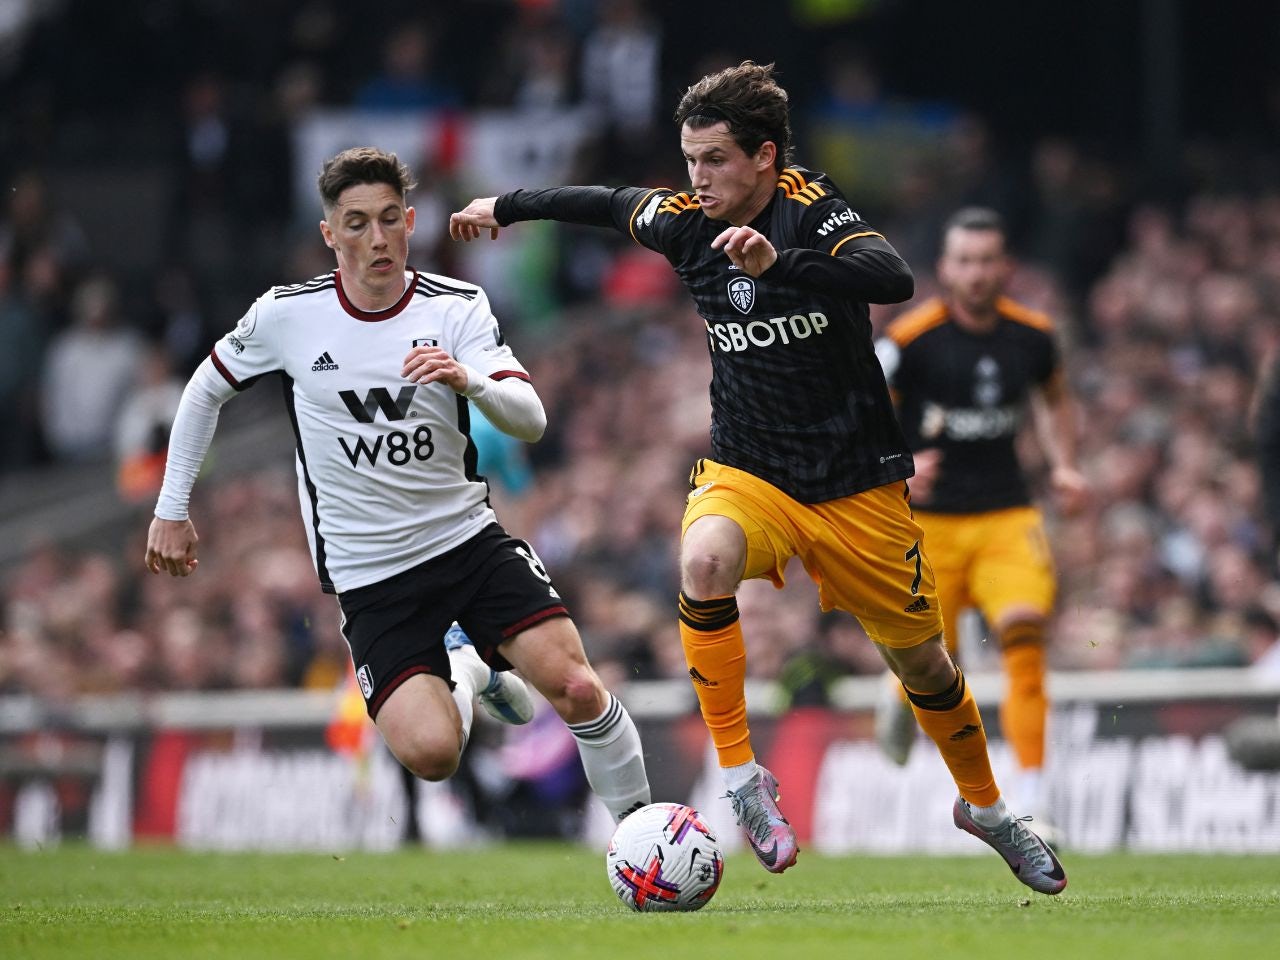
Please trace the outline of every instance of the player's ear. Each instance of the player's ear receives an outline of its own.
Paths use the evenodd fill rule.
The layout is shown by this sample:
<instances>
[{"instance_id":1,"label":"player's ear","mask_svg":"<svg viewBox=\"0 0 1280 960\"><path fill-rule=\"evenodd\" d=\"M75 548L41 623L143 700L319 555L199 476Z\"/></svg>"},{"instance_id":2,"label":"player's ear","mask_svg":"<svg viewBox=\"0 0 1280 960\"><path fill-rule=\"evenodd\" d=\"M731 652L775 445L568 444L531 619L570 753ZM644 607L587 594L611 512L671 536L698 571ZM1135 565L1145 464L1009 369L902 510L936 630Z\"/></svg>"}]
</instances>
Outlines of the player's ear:
<instances>
[{"instance_id":1,"label":"player's ear","mask_svg":"<svg viewBox=\"0 0 1280 960\"><path fill-rule=\"evenodd\" d=\"M335 243L331 229L326 220L321 220L319 225L325 245L332 249L335 248Z\"/></svg>"},{"instance_id":2,"label":"player's ear","mask_svg":"<svg viewBox=\"0 0 1280 960\"><path fill-rule=\"evenodd\" d=\"M767 140L762 143L755 156L755 160L759 169L773 168L777 157L777 145L772 141Z\"/></svg>"},{"instance_id":3,"label":"player's ear","mask_svg":"<svg viewBox=\"0 0 1280 960\"><path fill-rule=\"evenodd\" d=\"M405 211L406 236L411 236L414 232L416 220L416 211L414 207L408 206Z\"/></svg>"}]
</instances>

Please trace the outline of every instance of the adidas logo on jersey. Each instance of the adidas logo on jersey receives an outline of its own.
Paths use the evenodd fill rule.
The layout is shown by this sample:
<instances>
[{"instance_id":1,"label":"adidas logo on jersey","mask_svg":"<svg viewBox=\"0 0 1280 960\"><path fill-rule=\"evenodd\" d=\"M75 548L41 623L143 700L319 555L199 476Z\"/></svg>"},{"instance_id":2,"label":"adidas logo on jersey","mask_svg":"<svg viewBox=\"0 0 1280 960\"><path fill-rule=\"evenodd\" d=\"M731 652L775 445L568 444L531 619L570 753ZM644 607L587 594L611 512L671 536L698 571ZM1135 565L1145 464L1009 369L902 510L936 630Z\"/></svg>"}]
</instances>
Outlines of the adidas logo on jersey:
<instances>
[{"instance_id":1,"label":"adidas logo on jersey","mask_svg":"<svg viewBox=\"0 0 1280 960\"><path fill-rule=\"evenodd\" d=\"M339 369L339 365L335 362L328 351L325 351L313 364L311 368L313 372L330 371Z\"/></svg>"}]
</instances>

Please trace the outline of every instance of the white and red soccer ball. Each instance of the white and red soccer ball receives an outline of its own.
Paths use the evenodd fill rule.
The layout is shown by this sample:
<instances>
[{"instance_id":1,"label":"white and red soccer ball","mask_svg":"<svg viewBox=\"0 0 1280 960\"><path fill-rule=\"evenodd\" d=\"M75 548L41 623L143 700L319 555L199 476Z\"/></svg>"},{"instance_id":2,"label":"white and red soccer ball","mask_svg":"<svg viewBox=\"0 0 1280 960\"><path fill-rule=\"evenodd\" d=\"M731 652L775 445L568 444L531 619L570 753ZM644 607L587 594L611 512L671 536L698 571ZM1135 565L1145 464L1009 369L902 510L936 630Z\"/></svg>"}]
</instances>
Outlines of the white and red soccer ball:
<instances>
[{"instance_id":1,"label":"white and red soccer ball","mask_svg":"<svg viewBox=\"0 0 1280 960\"><path fill-rule=\"evenodd\" d=\"M627 816L617 828L608 845L606 863L609 880L619 899L634 910L648 912L698 910L711 900L723 877L724 859L717 840L695 809L678 803L652 803Z\"/></svg>"}]
</instances>

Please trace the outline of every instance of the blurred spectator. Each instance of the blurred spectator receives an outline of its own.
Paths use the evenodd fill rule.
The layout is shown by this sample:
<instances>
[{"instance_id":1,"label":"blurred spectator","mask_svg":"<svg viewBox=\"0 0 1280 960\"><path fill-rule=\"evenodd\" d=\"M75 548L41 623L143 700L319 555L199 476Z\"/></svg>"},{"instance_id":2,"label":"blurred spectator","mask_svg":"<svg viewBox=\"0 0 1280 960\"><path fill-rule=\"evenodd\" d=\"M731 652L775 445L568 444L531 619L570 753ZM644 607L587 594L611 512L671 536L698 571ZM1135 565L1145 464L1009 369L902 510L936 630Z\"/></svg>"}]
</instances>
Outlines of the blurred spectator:
<instances>
[{"instance_id":1,"label":"blurred spectator","mask_svg":"<svg viewBox=\"0 0 1280 960\"><path fill-rule=\"evenodd\" d=\"M1256 444L1257 467L1261 478L1262 501L1274 560L1276 548L1280 546L1280 351L1277 351L1264 365L1251 411Z\"/></svg>"},{"instance_id":2,"label":"blurred spectator","mask_svg":"<svg viewBox=\"0 0 1280 960\"><path fill-rule=\"evenodd\" d=\"M936 257L937 246L934 237L943 218L949 213L948 200L941 192L949 159L944 156L946 137L958 121L955 108L947 104L892 96L885 92L881 73L868 49L841 39L829 45L820 55L821 88L798 132L807 136L813 147L814 166L827 173L846 192L862 216L879 222L910 193L917 227L908 243L895 232L895 247L912 262Z\"/></svg>"},{"instance_id":3,"label":"blurred spectator","mask_svg":"<svg viewBox=\"0 0 1280 960\"><path fill-rule=\"evenodd\" d=\"M650 156L662 147L653 136L659 98L663 93L660 82L662 39L659 27L646 8L645 0L603 0L597 6L597 21L583 41L581 72L584 102L595 110L603 128L605 146L602 153L609 158L612 178L625 182L634 180L648 171Z\"/></svg>"},{"instance_id":4,"label":"blurred spectator","mask_svg":"<svg viewBox=\"0 0 1280 960\"><path fill-rule=\"evenodd\" d=\"M9 262L0 259L0 341L6 345L0 353L0 406L5 412L0 428L0 472L25 467L37 461L39 447L39 425L37 405L34 401L39 383L39 375L49 331L35 304L29 298L21 277Z\"/></svg>"},{"instance_id":5,"label":"blurred spectator","mask_svg":"<svg viewBox=\"0 0 1280 960\"><path fill-rule=\"evenodd\" d=\"M257 100L247 122L253 150L252 175L245 177L243 202L250 211L254 229L237 238L242 245L238 255L247 275L240 280L242 286L257 291L278 280L276 269L293 230L303 227L308 238L315 234L312 210L298 211L294 209L295 152L294 133L320 101L324 83L322 71L310 60L295 60L284 64L274 76L270 92ZM211 337L209 331L201 340L201 346L206 347Z\"/></svg>"},{"instance_id":6,"label":"blurred spectator","mask_svg":"<svg viewBox=\"0 0 1280 960\"><path fill-rule=\"evenodd\" d=\"M497 44L491 65L480 80L478 94L480 105L489 107L533 109L554 109L571 107L578 99L578 79L574 72L577 50L571 35L550 9L538 6L522 6L517 15L509 20Z\"/></svg>"},{"instance_id":7,"label":"blurred spectator","mask_svg":"<svg viewBox=\"0 0 1280 960\"><path fill-rule=\"evenodd\" d=\"M402 23L395 27L384 45L381 69L361 87L354 100L354 105L361 109L381 111L404 110L437 110L459 106L459 95L437 72L435 59L438 37L435 29L427 19Z\"/></svg>"},{"instance_id":8,"label":"blurred spectator","mask_svg":"<svg viewBox=\"0 0 1280 960\"><path fill-rule=\"evenodd\" d=\"M247 126L233 107L225 78L215 72L201 72L189 77L182 92L181 113L174 150L175 187L167 228L169 253L192 265L201 275L219 281L227 280L236 260L237 229L249 213L245 185L254 176L256 158Z\"/></svg>"},{"instance_id":9,"label":"blurred spectator","mask_svg":"<svg viewBox=\"0 0 1280 960\"><path fill-rule=\"evenodd\" d=\"M1280 629L1275 618L1265 609L1259 606L1251 606L1244 613L1245 645L1250 665L1254 671L1270 677L1280 678Z\"/></svg>"},{"instance_id":10,"label":"blurred spectator","mask_svg":"<svg viewBox=\"0 0 1280 960\"><path fill-rule=\"evenodd\" d=\"M1024 247L1028 257L1054 270L1074 301L1083 296L1092 282L1104 271L1123 242L1123 213L1117 174L1102 161L1082 156L1078 145L1065 137L1048 137L1040 140L1033 146L1030 164L1030 190Z\"/></svg>"},{"instance_id":11,"label":"blurred spectator","mask_svg":"<svg viewBox=\"0 0 1280 960\"><path fill-rule=\"evenodd\" d=\"M175 376L167 351L160 345L151 345L144 351L137 378L125 401L115 422L114 442L117 471L117 487L122 497L130 502L140 502L156 497L162 482L168 438L185 384Z\"/></svg>"},{"instance_id":12,"label":"blurred spectator","mask_svg":"<svg viewBox=\"0 0 1280 960\"><path fill-rule=\"evenodd\" d=\"M208 344L218 333L213 329L190 269L177 263L156 271L152 281L149 301L143 309L141 327L149 337L163 346L177 370L184 372L192 370L207 354Z\"/></svg>"},{"instance_id":13,"label":"blurred spectator","mask_svg":"<svg viewBox=\"0 0 1280 960\"><path fill-rule=\"evenodd\" d=\"M42 415L46 441L55 458L68 462L84 462L103 458L110 453L116 419L134 380L143 352L142 340L135 332L120 325L116 283L103 274L84 280L74 291L71 307L72 327L56 336L50 346L41 385Z\"/></svg>"},{"instance_id":14,"label":"blurred spectator","mask_svg":"<svg viewBox=\"0 0 1280 960\"><path fill-rule=\"evenodd\" d=\"M0 222L0 258L6 261L18 276L23 274L29 259L44 251L53 257L60 272L68 273L82 267L88 255L88 244L81 225L67 212L56 208L49 199L47 184L43 175L35 171L26 171L15 178L8 192L6 215Z\"/></svg>"}]
</instances>

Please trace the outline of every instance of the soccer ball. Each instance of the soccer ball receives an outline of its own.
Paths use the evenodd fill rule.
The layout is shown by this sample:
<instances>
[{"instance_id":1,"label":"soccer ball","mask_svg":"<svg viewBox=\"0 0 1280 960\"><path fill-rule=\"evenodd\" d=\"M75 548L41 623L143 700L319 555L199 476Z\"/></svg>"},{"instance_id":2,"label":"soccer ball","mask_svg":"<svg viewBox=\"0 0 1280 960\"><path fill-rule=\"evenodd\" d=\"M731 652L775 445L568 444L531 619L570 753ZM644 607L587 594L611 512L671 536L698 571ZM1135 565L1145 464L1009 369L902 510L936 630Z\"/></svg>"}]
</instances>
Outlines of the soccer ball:
<instances>
[{"instance_id":1,"label":"soccer ball","mask_svg":"<svg viewBox=\"0 0 1280 960\"><path fill-rule=\"evenodd\" d=\"M695 809L678 803L652 803L627 816L615 830L607 849L606 866L611 885L622 902L640 912L691 911L699 909L711 900L723 876L724 860L717 840Z\"/></svg>"}]
</instances>

